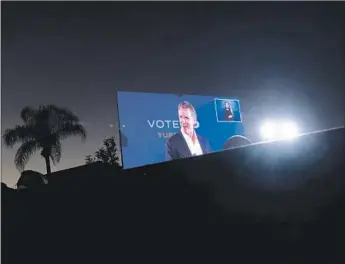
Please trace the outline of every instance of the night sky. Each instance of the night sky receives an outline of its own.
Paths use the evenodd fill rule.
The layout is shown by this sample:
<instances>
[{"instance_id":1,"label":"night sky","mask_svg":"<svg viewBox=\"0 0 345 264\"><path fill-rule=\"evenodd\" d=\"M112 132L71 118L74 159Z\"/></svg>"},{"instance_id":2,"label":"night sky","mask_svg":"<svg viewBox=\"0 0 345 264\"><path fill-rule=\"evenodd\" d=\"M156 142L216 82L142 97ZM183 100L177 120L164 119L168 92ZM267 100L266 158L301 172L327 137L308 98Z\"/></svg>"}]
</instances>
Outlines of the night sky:
<instances>
[{"instance_id":1,"label":"night sky","mask_svg":"<svg viewBox=\"0 0 345 264\"><path fill-rule=\"evenodd\" d=\"M22 123L18 113L26 105L51 104L69 108L80 117L88 132L87 142L83 144L79 138L72 138L62 142L62 158L60 164L52 170L59 170L84 164L85 156L93 153L107 136L117 136L116 90L180 93L236 97L240 98L244 121L249 136L255 139L259 122L266 117L291 117L299 123L303 132L344 125L345 63L345 4L341 2L285 2L126 2L34 2L1 2L1 57L2 61L1 106L1 129L10 128ZM13 161L18 145L13 149L6 149L2 147L2 181L11 186L15 184L20 174L16 169ZM26 168L46 172L44 161L37 152L29 162ZM138 108L150 102L143 102Z\"/></svg>"}]
</instances>

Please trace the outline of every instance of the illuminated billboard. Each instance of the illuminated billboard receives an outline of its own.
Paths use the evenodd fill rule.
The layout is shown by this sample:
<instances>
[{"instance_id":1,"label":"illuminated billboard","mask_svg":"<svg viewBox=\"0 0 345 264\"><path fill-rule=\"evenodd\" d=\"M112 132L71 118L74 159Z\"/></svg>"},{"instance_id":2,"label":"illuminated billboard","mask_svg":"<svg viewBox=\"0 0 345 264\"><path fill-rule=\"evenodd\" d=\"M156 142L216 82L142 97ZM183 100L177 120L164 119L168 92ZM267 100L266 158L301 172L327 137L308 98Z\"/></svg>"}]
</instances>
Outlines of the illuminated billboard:
<instances>
[{"instance_id":1,"label":"illuminated billboard","mask_svg":"<svg viewBox=\"0 0 345 264\"><path fill-rule=\"evenodd\" d=\"M225 98L206 96L129 92L119 91L117 95L118 105L119 124L121 132L126 138L126 144L121 146L123 168L131 168L161 162L195 156L216 151L223 150L226 143L233 135L243 135L244 131L241 118L240 104L239 100L232 98Z\"/></svg>"}]
</instances>

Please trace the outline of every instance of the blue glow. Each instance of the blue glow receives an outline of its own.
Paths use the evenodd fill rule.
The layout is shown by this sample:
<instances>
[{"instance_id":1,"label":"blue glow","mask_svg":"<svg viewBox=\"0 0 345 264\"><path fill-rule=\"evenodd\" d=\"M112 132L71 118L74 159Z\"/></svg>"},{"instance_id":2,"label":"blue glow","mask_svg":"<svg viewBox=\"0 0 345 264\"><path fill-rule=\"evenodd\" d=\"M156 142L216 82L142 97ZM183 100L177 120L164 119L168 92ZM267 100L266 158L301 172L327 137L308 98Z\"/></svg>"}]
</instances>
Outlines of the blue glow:
<instances>
[{"instance_id":1,"label":"blue glow","mask_svg":"<svg viewBox=\"0 0 345 264\"><path fill-rule=\"evenodd\" d=\"M244 129L241 119L240 106L239 100L232 98L221 98L209 96L189 95L180 96L173 94L127 92L119 91L117 96L118 100L119 118L119 123L121 131L126 137L128 141L126 147L121 146L123 163L123 168L131 168L165 161L165 144L169 137L180 131L180 126L177 108L179 103L183 101L187 101L193 105L197 113L198 125L195 131L200 136L208 140L212 151L222 150L225 142L231 137L235 135L244 135ZM228 100L233 110L233 119L230 121L224 121L224 100Z\"/></svg>"}]
</instances>

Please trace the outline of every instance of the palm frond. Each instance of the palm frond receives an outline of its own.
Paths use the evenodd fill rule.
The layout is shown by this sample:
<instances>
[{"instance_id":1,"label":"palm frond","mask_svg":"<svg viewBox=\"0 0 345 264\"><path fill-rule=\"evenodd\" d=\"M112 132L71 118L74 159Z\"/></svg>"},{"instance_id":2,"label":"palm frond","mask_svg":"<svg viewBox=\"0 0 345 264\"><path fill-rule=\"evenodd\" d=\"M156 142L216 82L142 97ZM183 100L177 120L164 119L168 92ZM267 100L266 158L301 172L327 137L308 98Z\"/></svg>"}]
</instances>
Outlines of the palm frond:
<instances>
[{"instance_id":1,"label":"palm frond","mask_svg":"<svg viewBox=\"0 0 345 264\"><path fill-rule=\"evenodd\" d=\"M80 136L84 142L86 139L87 133L83 126L79 124L69 123L65 123L61 130L58 133L60 139L65 139L70 136Z\"/></svg>"},{"instance_id":2,"label":"palm frond","mask_svg":"<svg viewBox=\"0 0 345 264\"><path fill-rule=\"evenodd\" d=\"M48 112L53 113L56 115L59 120L62 120L68 122L74 122L78 123L79 122L79 118L71 111L69 109L65 108L58 107L54 105L49 105L45 106L41 106L41 108Z\"/></svg>"},{"instance_id":3,"label":"palm frond","mask_svg":"<svg viewBox=\"0 0 345 264\"><path fill-rule=\"evenodd\" d=\"M37 113L37 111L31 107L27 106L25 107L24 107L21 111L20 115L23 121L27 124L31 124L34 120Z\"/></svg>"},{"instance_id":4,"label":"palm frond","mask_svg":"<svg viewBox=\"0 0 345 264\"><path fill-rule=\"evenodd\" d=\"M6 146L12 148L15 144L29 141L30 140L33 138L31 127L27 126L16 126L15 128L11 129L6 129L3 134L3 136L4 142Z\"/></svg>"},{"instance_id":5,"label":"palm frond","mask_svg":"<svg viewBox=\"0 0 345 264\"><path fill-rule=\"evenodd\" d=\"M58 110L59 115L61 115L66 121L78 123L80 121L79 117L74 114L73 112L68 109L59 108L59 112Z\"/></svg>"},{"instance_id":6,"label":"palm frond","mask_svg":"<svg viewBox=\"0 0 345 264\"><path fill-rule=\"evenodd\" d=\"M41 155L46 158L48 157L52 160L54 164L59 162L61 157L61 146L60 139L64 139L70 136L80 136L84 141L86 138L86 131L83 126L79 123L79 118L74 113L67 109L58 107L54 105L41 105L35 109L28 106L23 108L20 114L22 120L24 121L25 125L15 127L15 128L5 130L3 136L4 144L8 147L12 147L17 143L22 143L15 156L15 163L18 169L23 169L31 156L39 149L42 149Z\"/></svg>"},{"instance_id":7,"label":"palm frond","mask_svg":"<svg viewBox=\"0 0 345 264\"><path fill-rule=\"evenodd\" d=\"M18 150L15 156L15 164L18 170L22 171L29 160L30 157L39 149L39 145L36 141L32 140L33 141L24 142Z\"/></svg>"},{"instance_id":8,"label":"palm frond","mask_svg":"<svg viewBox=\"0 0 345 264\"><path fill-rule=\"evenodd\" d=\"M60 108L54 105L40 105L39 108L37 118L41 124L45 124L45 128L52 133L55 133L60 130L64 127L66 123L79 123L79 118L73 113L69 110L65 108Z\"/></svg>"}]
</instances>

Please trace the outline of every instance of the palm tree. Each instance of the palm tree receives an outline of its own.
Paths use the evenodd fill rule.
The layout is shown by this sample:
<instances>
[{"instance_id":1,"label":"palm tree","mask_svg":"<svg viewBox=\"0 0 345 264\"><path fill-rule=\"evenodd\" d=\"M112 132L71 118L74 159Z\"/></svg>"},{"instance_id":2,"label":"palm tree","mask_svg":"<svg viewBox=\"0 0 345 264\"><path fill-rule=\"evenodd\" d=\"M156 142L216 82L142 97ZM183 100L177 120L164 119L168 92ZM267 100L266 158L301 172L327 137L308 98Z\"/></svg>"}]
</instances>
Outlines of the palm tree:
<instances>
[{"instance_id":1,"label":"palm tree","mask_svg":"<svg viewBox=\"0 0 345 264\"><path fill-rule=\"evenodd\" d=\"M61 145L60 141L70 136L80 136L84 142L86 138L86 132L83 126L79 122L79 118L68 109L60 108L54 105L40 105L37 110L30 107L23 108L20 114L21 118L24 122L24 125L19 125L12 129L5 129L3 137L5 146L12 148L16 143L21 143L21 145L16 153L14 162L19 171L23 171L29 159L36 151L41 150L41 155L45 160L47 171L47 175L51 175L50 159L54 165L60 161L61 155Z\"/></svg>"}]
</instances>

